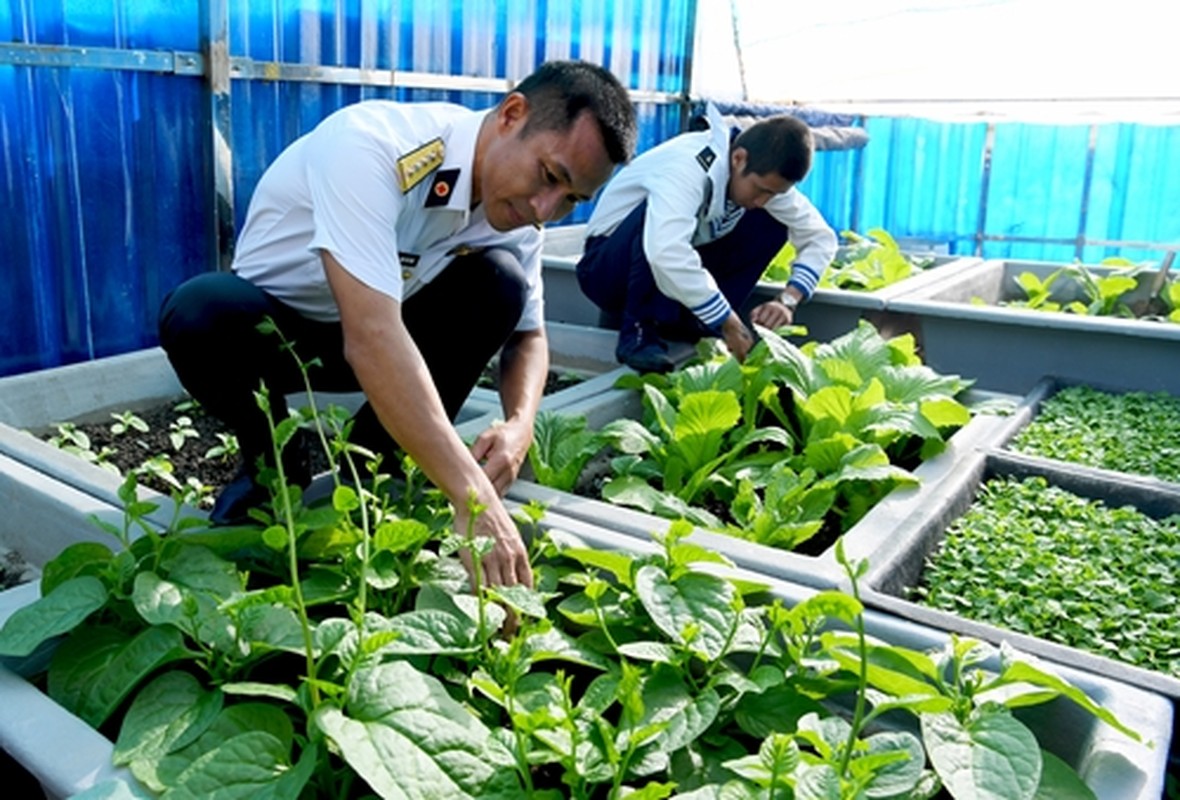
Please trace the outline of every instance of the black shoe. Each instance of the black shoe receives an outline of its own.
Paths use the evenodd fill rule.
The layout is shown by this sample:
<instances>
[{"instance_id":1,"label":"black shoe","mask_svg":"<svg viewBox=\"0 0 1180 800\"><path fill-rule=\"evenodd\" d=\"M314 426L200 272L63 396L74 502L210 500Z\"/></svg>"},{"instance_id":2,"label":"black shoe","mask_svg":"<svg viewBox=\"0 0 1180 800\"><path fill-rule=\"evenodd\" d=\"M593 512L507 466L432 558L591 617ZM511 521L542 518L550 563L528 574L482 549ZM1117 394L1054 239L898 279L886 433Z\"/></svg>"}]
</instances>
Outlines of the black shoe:
<instances>
[{"instance_id":1,"label":"black shoe","mask_svg":"<svg viewBox=\"0 0 1180 800\"><path fill-rule=\"evenodd\" d=\"M244 463L232 479L219 493L209 514L210 523L215 526L230 526L248 524L252 522L248 513L250 509L264 506L270 499L269 491L255 480L256 470Z\"/></svg>"},{"instance_id":2,"label":"black shoe","mask_svg":"<svg viewBox=\"0 0 1180 800\"><path fill-rule=\"evenodd\" d=\"M215 526L231 526L253 523L248 511L253 508L261 508L270 502L271 496L267 487L259 482L257 459L245 458L234 477L219 493L209 514L210 523ZM311 483L310 436L305 430L298 430L283 451L284 471L287 483L305 488ZM274 469L267 469L267 474L274 474Z\"/></svg>"},{"instance_id":3,"label":"black shoe","mask_svg":"<svg viewBox=\"0 0 1180 800\"><path fill-rule=\"evenodd\" d=\"M617 360L641 373L647 372L668 373L674 368L674 363L668 354L667 344L653 332L652 326L639 323L626 324L620 333L616 353Z\"/></svg>"}]
</instances>

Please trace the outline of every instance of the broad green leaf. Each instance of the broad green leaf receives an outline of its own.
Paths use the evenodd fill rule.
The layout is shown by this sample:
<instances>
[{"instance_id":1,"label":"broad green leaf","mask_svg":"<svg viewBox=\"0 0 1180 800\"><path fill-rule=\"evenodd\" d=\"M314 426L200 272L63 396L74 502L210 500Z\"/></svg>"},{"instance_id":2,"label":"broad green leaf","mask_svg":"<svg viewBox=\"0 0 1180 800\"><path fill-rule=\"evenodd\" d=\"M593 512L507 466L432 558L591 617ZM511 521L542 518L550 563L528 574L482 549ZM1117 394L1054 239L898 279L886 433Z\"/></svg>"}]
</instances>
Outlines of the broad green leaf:
<instances>
[{"instance_id":1,"label":"broad green leaf","mask_svg":"<svg viewBox=\"0 0 1180 800\"><path fill-rule=\"evenodd\" d=\"M845 386L827 386L817 391L801 403L801 409L812 421L813 429L817 428L824 431L823 435L830 435L836 431L841 430L853 412L853 392Z\"/></svg>"},{"instance_id":2,"label":"broad green leaf","mask_svg":"<svg viewBox=\"0 0 1180 800\"><path fill-rule=\"evenodd\" d=\"M374 547L378 550L383 550L400 553L416 549L431 538L432 534L428 526L424 523L417 520L407 519L384 520L377 527L374 533Z\"/></svg>"},{"instance_id":3,"label":"broad green leaf","mask_svg":"<svg viewBox=\"0 0 1180 800\"><path fill-rule=\"evenodd\" d=\"M625 712L619 728L629 727L639 729L655 726L661 728L647 748L658 750L666 756L693 742L707 730L717 718L722 701L715 690L707 688L694 695L676 669L669 667L657 667L644 683L642 695L644 712L641 719L635 719Z\"/></svg>"},{"instance_id":4,"label":"broad green leaf","mask_svg":"<svg viewBox=\"0 0 1180 800\"><path fill-rule=\"evenodd\" d=\"M160 792L179 783L180 777L208 754L234 738L249 733L265 733L280 743L283 752L288 754L294 743L294 730L291 717L283 710L275 705L252 702L245 702L224 707L205 731L193 742L159 760L147 759L132 762L131 769L134 775L148 787ZM305 750L303 758L314 754L314 749Z\"/></svg>"},{"instance_id":5,"label":"broad green leaf","mask_svg":"<svg viewBox=\"0 0 1180 800\"><path fill-rule=\"evenodd\" d=\"M474 715L452 699L439 681L420 672L405 662L393 662L359 670L350 683L345 710L323 705L312 716L312 724L336 742L342 756L381 798L478 798L511 800L520 796L521 789L514 773L512 758Z\"/></svg>"},{"instance_id":6,"label":"broad green leaf","mask_svg":"<svg viewBox=\"0 0 1180 800\"><path fill-rule=\"evenodd\" d=\"M433 609L421 609L402 613L390 618L380 630L395 633L395 638L381 649L381 653L401 655L460 655L475 652L479 646L477 638L477 624L466 616Z\"/></svg>"},{"instance_id":7,"label":"broad green leaf","mask_svg":"<svg viewBox=\"0 0 1180 800\"><path fill-rule=\"evenodd\" d=\"M224 652L232 652L237 646L234 624L228 615L220 610L217 599L206 592L192 589L162 578L152 572L141 572L136 575L132 596L136 610L145 621L154 626L171 625L195 639L210 645Z\"/></svg>"},{"instance_id":8,"label":"broad green leaf","mask_svg":"<svg viewBox=\"0 0 1180 800\"><path fill-rule=\"evenodd\" d=\"M632 554L621 551L611 551L577 548L565 548L561 553L586 567L593 567L607 571L621 584L629 587L631 583L631 571L634 558Z\"/></svg>"},{"instance_id":9,"label":"broad green leaf","mask_svg":"<svg viewBox=\"0 0 1180 800\"><path fill-rule=\"evenodd\" d=\"M886 396L889 401L896 403L916 404L935 399L953 398L970 385L957 375L946 375L937 373L927 366L916 365L903 367L888 366L883 368L877 376L885 387Z\"/></svg>"},{"instance_id":10,"label":"broad green leaf","mask_svg":"<svg viewBox=\"0 0 1180 800\"><path fill-rule=\"evenodd\" d=\"M670 663L676 659L676 652L674 648L664 642L646 641L637 641L621 644L618 649L618 653L623 656L638 661L645 661L659 663Z\"/></svg>"},{"instance_id":11,"label":"broad green leaf","mask_svg":"<svg viewBox=\"0 0 1180 800\"><path fill-rule=\"evenodd\" d=\"M660 567L649 565L641 568L636 575L636 591L643 606L654 622L669 638L684 645L712 662L722 657L731 631L737 623L737 614L733 607L734 589L727 581L714 576L697 573L688 573L672 581Z\"/></svg>"},{"instance_id":12,"label":"broad green leaf","mask_svg":"<svg viewBox=\"0 0 1180 800\"><path fill-rule=\"evenodd\" d=\"M634 476L615 477L602 487L602 497L615 504L637 508L648 513L671 519L685 518L700 526L718 530L723 527L719 519L706 510L689 505L674 495L659 491L642 480Z\"/></svg>"},{"instance_id":13,"label":"broad green leaf","mask_svg":"<svg viewBox=\"0 0 1180 800\"><path fill-rule=\"evenodd\" d=\"M545 604L545 597L540 593L529 587L520 584L511 586L489 587L489 594L493 597L511 608L519 614L538 619L545 619L548 613Z\"/></svg>"},{"instance_id":14,"label":"broad green leaf","mask_svg":"<svg viewBox=\"0 0 1180 800\"><path fill-rule=\"evenodd\" d=\"M806 466L820 475L826 475L836 472L845 458L864 443L847 433L837 433L829 437L809 441L803 451L804 462Z\"/></svg>"},{"instance_id":15,"label":"broad green leaf","mask_svg":"<svg viewBox=\"0 0 1180 800\"><path fill-rule=\"evenodd\" d=\"M33 652L42 642L72 630L93 613L105 605L108 597L107 589L101 580L94 576L84 575L67 580L56 587L50 594L16 610L0 630L0 655L23 657Z\"/></svg>"},{"instance_id":16,"label":"broad green leaf","mask_svg":"<svg viewBox=\"0 0 1180 800\"><path fill-rule=\"evenodd\" d=\"M872 770L870 779L865 788L866 796L872 798L890 798L903 796L914 788L922 778L926 762L926 754L921 740L911 733L903 731L887 731L872 735L865 741L868 745L868 755L853 760L852 769L854 774L859 772L856 761L866 762L874 756L885 754L901 754L903 757Z\"/></svg>"},{"instance_id":17,"label":"broad green leaf","mask_svg":"<svg viewBox=\"0 0 1180 800\"><path fill-rule=\"evenodd\" d=\"M161 572L172 582L193 590L205 592L220 599L226 599L244 590L244 581L233 562L222 558L205 547L190 546L181 548L161 564Z\"/></svg>"},{"instance_id":18,"label":"broad green leaf","mask_svg":"<svg viewBox=\"0 0 1180 800\"><path fill-rule=\"evenodd\" d=\"M176 785L162 795L162 800L288 800L299 796L314 770L314 761L310 756L302 759L293 770L290 766L290 747L269 733L258 731L239 734L226 740L196 760L178 776Z\"/></svg>"},{"instance_id":19,"label":"broad green leaf","mask_svg":"<svg viewBox=\"0 0 1180 800\"><path fill-rule=\"evenodd\" d=\"M84 575L96 575L107 566L114 557L112 550L102 543L84 541L70 544L43 567L41 579L41 596L48 596L60 585L70 579Z\"/></svg>"},{"instance_id":20,"label":"broad green leaf","mask_svg":"<svg viewBox=\"0 0 1180 800\"><path fill-rule=\"evenodd\" d=\"M159 676L141 690L133 700L124 718L114 749L113 760L115 764L128 764L135 760L158 759L196 740L213 721L222 709L223 696L221 692L205 690L190 673L171 671Z\"/></svg>"},{"instance_id":21,"label":"broad green leaf","mask_svg":"<svg viewBox=\"0 0 1180 800\"><path fill-rule=\"evenodd\" d=\"M304 653L304 644L302 627L293 609L276 606L258 606L245 609L239 616L239 638L251 648L273 649L298 654Z\"/></svg>"},{"instance_id":22,"label":"broad green leaf","mask_svg":"<svg viewBox=\"0 0 1180 800\"><path fill-rule=\"evenodd\" d=\"M961 403L956 400L948 398L920 402L920 412L931 424L938 428L957 427L968 424L971 419L971 411Z\"/></svg>"},{"instance_id":23,"label":"broad green leaf","mask_svg":"<svg viewBox=\"0 0 1180 800\"><path fill-rule=\"evenodd\" d=\"M954 797L978 800L1032 800L1039 784L1042 765L1041 750L1034 736L1026 727L1007 712L989 712L977 710L966 724L962 724L950 713L924 714L920 717L922 736L932 764L943 783Z\"/></svg>"},{"instance_id":24,"label":"broad green leaf","mask_svg":"<svg viewBox=\"0 0 1180 800\"><path fill-rule=\"evenodd\" d=\"M1095 716L1136 741L1141 741L1140 735L1120 722L1109 710L1098 705L1079 689L1058 676L1042 670L1025 660L1014 660L1010 647L1004 646L1005 664L999 680L1003 683L1023 682L1053 690L1063 695Z\"/></svg>"},{"instance_id":25,"label":"broad green leaf","mask_svg":"<svg viewBox=\"0 0 1180 800\"><path fill-rule=\"evenodd\" d=\"M1081 778L1075 770L1055 755L1042 749L1042 775L1033 800L1097 800L1095 793Z\"/></svg>"},{"instance_id":26,"label":"broad green leaf","mask_svg":"<svg viewBox=\"0 0 1180 800\"><path fill-rule=\"evenodd\" d=\"M764 739L774 733L791 733L796 729L801 718L810 713L824 713L824 709L818 702L790 682L770 687L759 693L748 693L743 695L735 710L735 719L742 730L758 739Z\"/></svg>"},{"instance_id":27,"label":"broad green leaf","mask_svg":"<svg viewBox=\"0 0 1180 800\"><path fill-rule=\"evenodd\" d=\"M610 661L599 652L585 648L562 630L552 627L547 627L540 630L530 632L524 642L521 651L521 656L530 663L553 660L564 661L604 670L611 668Z\"/></svg>"},{"instance_id":28,"label":"broad green leaf","mask_svg":"<svg viewBox=\"0 0 1180 800\"><path fill-rule=\"evenodd\" d=\"M150 674L163 665L187 656L180 631L169 627L151 627L132 637L117 629L107 626L90 626L76 629L55 652L48 675L48 695L94 727L99 727L127 696Z\"/></svg>"},{"instance_id":29,"label":"broad green leaf","mask_svg":"<svg viewBox=\"0 0 1180 800\"><path fill-rule=\"evenodd\" d=\"M694 471L719 455L724 437L741 419L741 407L734 392L706 391L687 395L680 404L673 431L673 439L679 451L685 458L689 472Z\"/></svg>"},{"instance_id":30,"label":"broad green leaf","mask_svg":"<svg viewBox=\"0 0 1180 800\"><path fill-rule=\"evenodd\" d=\"M812 766L804 765L796 772L797 780L795 791L795 800L841 800L840 779L834 768L828 764L820 764Z\"/></svg>"},{"instance_id":31,"label":"broad green leaf","mask_svg":"<svg viewBox=\"0 0 1180 800\"><path fill-rule=\"evenodd\" d=\"M617 449L621 452L631 454L643 454L659 450L661 446L660 438L647 429L639 421L628 419L617 419L604 426L601 432L611 443Z\"/></svg>"}]
</instances>

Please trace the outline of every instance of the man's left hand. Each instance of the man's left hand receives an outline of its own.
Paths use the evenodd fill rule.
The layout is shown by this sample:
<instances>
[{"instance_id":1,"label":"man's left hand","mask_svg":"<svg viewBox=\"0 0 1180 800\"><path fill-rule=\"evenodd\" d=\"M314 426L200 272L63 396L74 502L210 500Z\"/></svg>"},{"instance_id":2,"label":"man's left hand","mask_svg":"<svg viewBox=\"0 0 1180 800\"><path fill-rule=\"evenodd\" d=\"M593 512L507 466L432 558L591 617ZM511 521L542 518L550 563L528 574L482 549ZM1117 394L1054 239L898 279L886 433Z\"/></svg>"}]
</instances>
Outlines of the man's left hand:
<instances>
[{"instance_id":1,"label":"man's left hand","mask_svg":"<svg viewBox=\"0 0 1180 800\"><path fill-rule=\"evenodd\" d=\"M495 424L480 434L472 446L471 451L474 458L479 462L501 498L516 479L527 455L532 439L532 427L522 422L504 422Z\"/></svg>"}]
</instances>

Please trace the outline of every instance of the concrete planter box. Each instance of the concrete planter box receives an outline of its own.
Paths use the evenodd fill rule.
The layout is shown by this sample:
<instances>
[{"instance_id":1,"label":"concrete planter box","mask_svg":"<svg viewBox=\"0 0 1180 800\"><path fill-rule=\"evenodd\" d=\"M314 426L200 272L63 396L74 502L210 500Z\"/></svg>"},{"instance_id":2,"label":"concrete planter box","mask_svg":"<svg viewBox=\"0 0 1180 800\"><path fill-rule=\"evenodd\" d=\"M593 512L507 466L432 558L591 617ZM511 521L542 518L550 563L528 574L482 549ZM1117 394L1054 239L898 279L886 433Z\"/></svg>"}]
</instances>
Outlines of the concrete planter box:
<instances>
[{"instance_id":1,"label":"concrete planter box","mask_svg":"<svg viewBox=\"0 0 1180 800\"><path fill-rule=\"evenodd\" d=\"M65 798L107 777L129 777L129 773L111 765L112 743L51 700L38 689L0 662L0 747L27 770L41 783L50 798ZM97 541L113 546L114 540L90 520L91 514L109 523L119 524L123 515L117 508L71 488L5 456L0 456L0 506L5 510L0 520L0 543L18 551L37 571L68 545L81 541ZM0 593L0 625L17 609L39 597L39 585L35 580Z\"/></svg>"},{"instance_id":2,"label":"concrete planter box","mask_svg":"<svg viewBox=\"0 0 1180 800\"><path fill-rule=\"evenodd\" d=\"M962 461L1007 435L1007 431L1030 412L1025 408L1010 416L979 415L952 436L944 452L920 465L914 472L920 480L919 486L898 488L877 504L842 537L849 558L866 558L873 562L887 557L890 552L906 545L899 537L911 518L922 516L933 498L939 497L941 485L955 476ZM832 547L815 557L761 545L698 528L691 537L694 542L723 554L740 567L803 585L825 588L837 586L844 578ZM648 539L653 532L666 530L670 520L604 501L557 490L526 480L518 480L509 491L508 497L522 501L537 500L563 516L594 523L640 539ZM563 413L586 416L589 428L596 429L610 421L624 417L639 419L643 411L639 392L618 390L563 408ZM998 397L989 393L969 392L967 399L969 403ZM1007 397L1015 405L1019 398Z\"/></svg>"},{"instance_id":3,"label":"concrete planter box","mask_svg":"<svg viewBox=\"0 0 1180 800\"><path fill-rule=\"evenodd\" d=\"M871 292L863 292L843 289L819 288L807 302L798 307L794 319L795 323L806 326L808 330L806 339L826 342L855 329L860 319L871 321L886 338L914 331L911 320L892 311L892 299L921 288L936 285L977 268L983 262L979 258L937 255L932 266L902 281ZM747 312L760 303L776 298L783 288L780 284L759 283L743 310Z\"/></svg>"},{"instance_id":4,"label":"concrete planter box","mask_svg":"<svg viewBox=\"0 0 1180 800\"><path fill-rule=\"evenodd\" d=\"M1136 743L1062 699L1022 711L1019 716L1036 734L1042 746L1073 766L1101 800L1154 800L1160 796L1164 780L1165 758L1172 725L1172 705L1159 695L1063 666L1050 666L1155 746ZM0 717L0 745L40 781L51 799L64 798L116 776L131 781L126 772L111 767L113 744L7 668L0 667L0 706L6 710ZM943 647L948 635L934 629L869 610L865 613L866 634L886 642L916 649ZM552 514L541 524L576 535L591 547L606 550L650 550L653 545L614 533L593 525ZM736 576L768 584L770 596L792 606L810 596L815 590L746 573L719 568ZM18 608L37 599L37 586L31 584L0 594L0 624Z\"/></svg>"},{"instance_id":5,"label":"concrete planter box","mask_svg":"<svg viewBox=\"0 0 1180 800\"><path fill-rule=\"evenodd\" d=\"M1180 395L1180 370L1176 370L1176 354L1180 348L1180 324L1047 312L997 306L998 302L1024 297L1015 280L1022 272L1032 272L1042 279L1065 265L1041 262L989 261L949 279L899 296L888 303L890 312L912 316L920 335L925 363L936 370L974 376L981 388L1025 394L1045 375L1124 390L1166 391ZM1064 276L1054 284L1054 299L1065 302L1082 297L1078 286ZM1140 274L1140 286L1127 300L1145 297L1154 272ZM1094 273L1111 272L1110 268L1092 267ZM990 305L971 305L976 296Z\"/></svg>"},{"instance_id":6,"label":"concrete planter box","mask_svg":"<svg viewBox=\"0 0 1180 800\"><path fill-rule=\"evenodd\" d=\"M828 341L854 329L861 318L869 319L884 333L891 335L907 331L907 321L888 312L886 307L892 298L921 287L935 284L982 263L979 258L937 255L931 267L906 280L873 292L859 292L837 289L820 289L796 312L796 323L808 326L808 339ZM585 225L546 228L543 255L546 313L548 320L591 326L599 325L599 309L581 292L574 270L583 250ZM778 296L782 288L780 284L758 284L742 311L747 313L754 306Z\"/></svg>"},{"instance_id":7,"label":"concrete planter box","mask_svg":"<svg viewBox=\"0 0 1180 800\"><path fill-rule=\"evenodd\" d=\"M151 349L0 379L0 453L74 488L115 505L121 480L112 473L74 457L25 432L47 431L58 422L108 421L110 412L136 411L183 398L185 394L162 349ZM554 366L597 376L547 398L544 407L555 407L609 388L622 371L613 361L613 336L603 331L583 331L567 327L551 334L556 346L552 359ZM500 415L498 394L478 389L465 403L456 424L462 434L474 437ZM317 403L334 403L355 410L364 400L359 393L317 393ZM151 518L163 525L171 518L173 508L167 497L151 492L152 500L162 506ZM304 395L289 395L292 408L307 404ZM609 362L602 353L611 354Z\"/></svg>"},{"instance_id":8,"label":"concrete planter box","mask_svg":"<svg viewBox=\"0 0 1180 800\"><path fill-rule=\"evenodd\" d=\"M1052 377L1047 377L1038 382L1021 402L1021 412L1012 425L1005 429L1000 437L995 443L995 447L1003 447L1015 457L1039 460L1043 457L1021 453L1010 446L1011 442L1028 424L1032 423L1040 412L1041 406L1063 388L1080 385L1076 382L1068 382ZM1180 490L1180 483L1166 480L1150 475L1108 469L1050 459L1045 459L1054 464L1063 465L1073 472L1090 475L1095 482L1106 480L1127 484L1139 484L1148 492L1158 490L1165 492ZM1119 394L1119 390L1092 384L1085 384L1098 391Z\"/></svg>"},{"instance_id":9,"label":"concrete planter box","mask_svg":"<svg viewBox=\"0 0 1180 800\"><path fill-rule=\"evenodd\" d=\"M994 450L981 451L960 462L954 475L934 491L922 515L909 519L897 538L906 546L894 548L872 563L864 581L862 597L869 606L930 626L995 643L1006 641L1022 651L1180 699L1180 678L1134 666L1088 652L911 602L905 598L910 588L919 584L927 556L934 552L942 540L949 525L968 509L984 481L996 476L1010 476L1019 479L1031 476L1044 476L1050 484L1083 497L1101 500L1109 507L1132 506L1154 519L1180 513L1180 486L1136 480L1122 480L1117 473L1075 467L1062 462Z\"/></svg>"}]
</instances>

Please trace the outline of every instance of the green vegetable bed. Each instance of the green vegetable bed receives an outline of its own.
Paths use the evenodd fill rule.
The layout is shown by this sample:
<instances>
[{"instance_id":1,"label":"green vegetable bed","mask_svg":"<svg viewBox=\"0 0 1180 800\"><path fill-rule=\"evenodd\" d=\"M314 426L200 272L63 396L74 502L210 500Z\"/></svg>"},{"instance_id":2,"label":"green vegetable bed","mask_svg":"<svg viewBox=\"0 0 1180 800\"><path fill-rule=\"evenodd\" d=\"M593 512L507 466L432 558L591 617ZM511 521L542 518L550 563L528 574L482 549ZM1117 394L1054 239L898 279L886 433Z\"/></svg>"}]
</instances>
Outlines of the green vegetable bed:
<instances>
[{"instance_id":1,"label":"green vegetable bed","mask_svg":"<svg viewBox=\"0 0 1180 800\"><path fill-rule=\"evenodd\" d=\"M1175 624L1175 609L1180 606L1180 591L1175 568L1180 562L1180 515L1156 521L1130 507L1112 508L1049 485L1042 477L1025 479L997 478L985 482L973 507L951 526L939 551L933 555L914 594L918 602L985 623L993 624L1174 676L1180 676L1180 629Z\"/></svg>"},{"instance_id":2,"label":"green vegetable bed","mask_svg":"<svg viewBox=\"0 0 1180 800\"><path fill-rule=\"evenodd\" d=\"M1043 403L1037 416L1012 442L1010 447L1020 452L1089 466L1157 477L1163 480L1180 482L1180 398L1164 393L1135 392L1120 394L1105 393L1086 386L1064 388Z\"/></svg>"}]
</instances>

